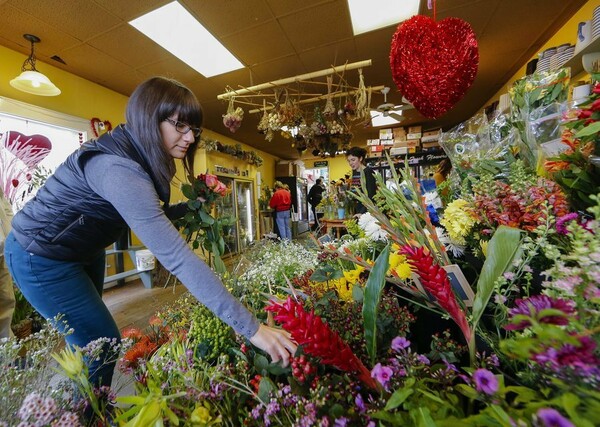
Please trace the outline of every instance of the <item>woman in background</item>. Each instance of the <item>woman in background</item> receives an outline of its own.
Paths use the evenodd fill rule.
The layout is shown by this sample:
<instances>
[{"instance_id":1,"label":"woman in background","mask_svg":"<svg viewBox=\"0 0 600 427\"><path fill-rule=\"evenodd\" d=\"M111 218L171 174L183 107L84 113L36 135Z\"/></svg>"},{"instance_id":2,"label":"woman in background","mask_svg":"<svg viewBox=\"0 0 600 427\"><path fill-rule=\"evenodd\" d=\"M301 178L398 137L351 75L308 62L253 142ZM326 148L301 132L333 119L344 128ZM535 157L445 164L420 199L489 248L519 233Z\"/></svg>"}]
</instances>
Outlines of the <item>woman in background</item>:
<instances>
[{"instance_id":1,"label":"woman in background","mask_svg":"<svg viewBox=\"0 0 600 427\"><path fill-rule=\"evenodd\" d=\"M451 171L452 167L451 162L449 158L444 158L438 165L436 171L433 176L435 181L437 187L446 180Z\"/></svg>"},{"instance_id":2,"label":"woman in background","mask_svg":"<svg viewBox=\"0 0 600 427\"><path fill-rule=\"evenodd\" d=\"M287 190L282 182L276 181L274 185L275 191L270 201L269 206L275 210L275 220L282 240L292 240L290 222L290 210L292 205L291 200L291 194L289 190Z\"/></svg>"},{"instance_id":3,"label":"woman in background","mask_svg":"<svg viewBox=\"0 0 600 427\"><path fill-rule=\"evenodd\" d=\"M373 169L365 165L366 153L368 152L364 148L353 146L346 153L346 158L348 163L352 170L351 187L354 188L361 188L361 175L364 174L367 194L370 199L373 200L377 187ZM362 203L355 199L353 199L354 214L362 214L367 212L366 208Z\"/></svg>"}]
</instances>

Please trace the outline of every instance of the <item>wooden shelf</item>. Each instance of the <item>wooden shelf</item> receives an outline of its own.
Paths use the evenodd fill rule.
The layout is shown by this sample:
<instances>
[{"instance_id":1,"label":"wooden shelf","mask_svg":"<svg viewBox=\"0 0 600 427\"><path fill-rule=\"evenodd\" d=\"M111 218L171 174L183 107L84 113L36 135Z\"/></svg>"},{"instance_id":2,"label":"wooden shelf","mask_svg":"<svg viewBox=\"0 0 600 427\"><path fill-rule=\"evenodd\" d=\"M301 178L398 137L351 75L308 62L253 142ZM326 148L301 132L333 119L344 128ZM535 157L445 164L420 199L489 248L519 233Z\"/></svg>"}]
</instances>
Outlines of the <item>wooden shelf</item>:
<instances>
[{"instance_id":1,"label":"wooden shelf","mask_svg":"<svg viewBox=\"0 0 600 427\"><path fill-rule=\"evenodd\" d=\"M577 76L579 74L584 71L582 61L582 56L587 53L600 52L600 36L590 42L588 45L566 62L562 67L571 67L571 77Z\"/></svg>"}]
</instances>

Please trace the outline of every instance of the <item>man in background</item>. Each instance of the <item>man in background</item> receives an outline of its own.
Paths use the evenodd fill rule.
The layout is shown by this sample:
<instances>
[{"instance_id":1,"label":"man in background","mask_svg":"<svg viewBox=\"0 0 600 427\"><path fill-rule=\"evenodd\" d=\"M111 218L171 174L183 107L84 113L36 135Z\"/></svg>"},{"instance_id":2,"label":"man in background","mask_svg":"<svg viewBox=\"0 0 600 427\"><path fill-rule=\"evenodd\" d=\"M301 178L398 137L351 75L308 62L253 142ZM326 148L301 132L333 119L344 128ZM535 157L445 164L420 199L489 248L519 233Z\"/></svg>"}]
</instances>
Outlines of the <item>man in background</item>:
<instances>
[{"instance_id":1,"label":"man in background","mask_svg":"<svg viewBox=\"0 0 600 427\"><path fill-rule=\"evenodd\" d=\"M311 188L308 195L307 199L311 206L311 208L315 222L313 228L316 230L320 225L318 217L316 210L317 205L322 201L324 189L323 180L322 178L318 178L315 183Z\"/></svg>"}]
</instances>

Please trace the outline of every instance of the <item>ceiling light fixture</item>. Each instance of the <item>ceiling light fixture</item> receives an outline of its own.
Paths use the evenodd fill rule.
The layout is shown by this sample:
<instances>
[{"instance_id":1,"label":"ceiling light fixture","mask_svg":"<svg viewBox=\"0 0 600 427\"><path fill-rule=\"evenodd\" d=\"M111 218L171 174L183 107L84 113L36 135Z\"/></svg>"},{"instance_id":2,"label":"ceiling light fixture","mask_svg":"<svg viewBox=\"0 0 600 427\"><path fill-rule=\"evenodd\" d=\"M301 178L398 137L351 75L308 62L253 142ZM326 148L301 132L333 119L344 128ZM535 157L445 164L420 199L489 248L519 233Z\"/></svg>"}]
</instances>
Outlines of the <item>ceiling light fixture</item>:
<instances>
[{"instance_id":1,"label":"ceiling light fixture","mask_svg":"<svg viewBox=\"0 0 600 427\"><path fill-rule=\"evenodd\" d=\"M137 18L128 23L191 67L206 77L210 77L238 69L243 68L243 64L230 52L193 16L178 2L174 1Z\"/></svg>"},{"instance_id":2,"label":"ceiling light fixture","mask_svg":"<svg viewBox=\"0 0 600 427\"><path fill-rule=\"evenodd\" d=\"M363 0L347 0L353 28L354 35L357 35L399 23L417 14L420 6L420 0L371 0L367 2Z\"/></svg>"},{"instance_id":3,"label":"ceiling light fixture","mask_svg":"<svg viewBox=\"0 0 600 427\"><path fill-rule=\"evenodd\" d=\"M34 43L40 42L40 38L34 35L28 34L24 34L23 37L31 43L31 52L29 56L24 62L19 76L10 81L11 86L21 91L35 95L46 96L56 96L60 94L61 90L53 84L47 76L37 71L35 66L36 58L34 54Z\"/></svg>"}]
</instances>

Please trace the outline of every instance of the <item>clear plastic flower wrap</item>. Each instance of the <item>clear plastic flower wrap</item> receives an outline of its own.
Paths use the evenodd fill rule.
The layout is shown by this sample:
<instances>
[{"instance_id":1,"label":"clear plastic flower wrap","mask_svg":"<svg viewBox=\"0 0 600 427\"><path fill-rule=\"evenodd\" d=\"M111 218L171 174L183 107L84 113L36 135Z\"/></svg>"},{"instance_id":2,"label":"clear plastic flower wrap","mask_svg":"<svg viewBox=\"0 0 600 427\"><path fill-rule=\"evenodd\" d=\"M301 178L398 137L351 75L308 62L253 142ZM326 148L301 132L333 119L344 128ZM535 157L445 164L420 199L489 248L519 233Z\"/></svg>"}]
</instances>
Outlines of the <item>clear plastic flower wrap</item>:
<instances>
[{"instance_id":1,"label":"clear plastic flower wrap","mask_svg":"<svg viewBox=\"0 0 600 427\"><path fill-rule=\"evenodd\" d=\"M473 162L477 160L491 148L492 144L490 140L488 117L483 113L474 116L470 119L458 125L449 131L442 134L440 138L440 144L450 159L454 167L458 167L466 169L470 168Z\"/></svg>"},{"instance_id":2,"label":"clear plastic flower wrap","mask_svg":"<svg viewBox=\"0 0 600 427\"><path fill-rule=\"evenodd\" d=\"M525 142L524 147L525 151L522 156L531 167L538 169L548 156L558 155L565 145L561 143L561 138L563 119L569 107L566 102L559 103L555 102L550 104L541 106L531 111L525 122Z\"/></svg>"}]
</instances>

